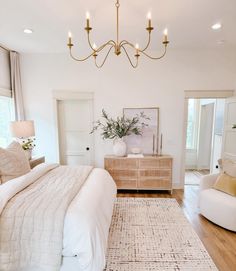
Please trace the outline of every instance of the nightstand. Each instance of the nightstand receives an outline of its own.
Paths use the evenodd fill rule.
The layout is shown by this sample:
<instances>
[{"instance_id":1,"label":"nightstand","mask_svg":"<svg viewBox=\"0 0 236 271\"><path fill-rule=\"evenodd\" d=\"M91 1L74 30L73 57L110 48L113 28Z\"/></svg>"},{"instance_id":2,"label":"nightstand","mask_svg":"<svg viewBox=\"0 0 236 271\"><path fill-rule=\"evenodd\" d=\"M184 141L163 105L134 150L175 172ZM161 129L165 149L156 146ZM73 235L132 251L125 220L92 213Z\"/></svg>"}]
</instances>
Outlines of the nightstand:
<instances>
[{"instance_id":1,"label":"nightstand","mask_svg":"<svg viewBox=\"0 0 236 271\"><path fill-rule=\"evenodd\" d=\"M39 157L31 157L33 158L29 160L30 166L32 170L35 166L36 166L40 164L45 162L45 157L43 156Z\"/></svg>"}]
</instances>

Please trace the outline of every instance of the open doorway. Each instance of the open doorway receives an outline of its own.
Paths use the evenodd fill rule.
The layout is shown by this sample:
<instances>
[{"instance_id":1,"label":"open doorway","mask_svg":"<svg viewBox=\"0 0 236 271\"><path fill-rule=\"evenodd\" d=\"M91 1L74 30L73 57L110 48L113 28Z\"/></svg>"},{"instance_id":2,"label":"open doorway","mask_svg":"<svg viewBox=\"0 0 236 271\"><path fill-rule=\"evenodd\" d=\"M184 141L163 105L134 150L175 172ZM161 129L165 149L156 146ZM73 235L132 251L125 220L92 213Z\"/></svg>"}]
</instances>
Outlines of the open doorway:
<instances>
[{"instance_id":1,"label":"open doorway","mask_svg":"<svg viewBox=\"0 0 236 271\"><path fill-rule=\"evenodd\" d=\"M185 162L185 185L199 185L200 178L204 175L218 171L218 160L221 156L222 140L224 116L225 99L195 99L188 99L188 109L187 128L186 139Z\"/></svg>"}]
</instances>

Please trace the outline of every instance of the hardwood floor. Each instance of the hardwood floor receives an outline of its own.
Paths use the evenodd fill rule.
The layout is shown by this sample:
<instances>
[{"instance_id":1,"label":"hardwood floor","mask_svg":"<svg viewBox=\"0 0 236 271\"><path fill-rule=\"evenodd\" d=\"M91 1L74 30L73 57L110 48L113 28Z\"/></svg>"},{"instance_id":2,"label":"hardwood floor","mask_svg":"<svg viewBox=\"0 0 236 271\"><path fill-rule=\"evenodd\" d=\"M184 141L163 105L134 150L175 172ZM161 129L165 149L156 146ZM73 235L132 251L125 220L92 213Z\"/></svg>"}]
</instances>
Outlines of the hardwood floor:
<instances>
[{"instance_id":1,"label":"hardwood floor","mask_svg":"<svg viewBox=\"0 0 236 271\"><path fill-rule=\"evenodd\" d=\"M197 203L198 199L198 186L193 186L187 185L184 190L174 190L172 196L167 192L152 192L142 191L138 192L130 191L118 191L118 197L148 197L175 198L178 202L183 211L197 233L216 265L220 271L236 271L236 233L226 230L216 225L209 221L199 214Z\"/></svg>"},{"instance_id":2,"label":"hardwood floor","mask_svg":"<svg viewBox=\"0 0 236 271\"><path fill-rule=\"evenodd\" d=\"M200 184L200 180L202 176L209 174L211 172L208 170L186 170L185 173L185 185L198 185Z\"/></svg>"}]
</instances>

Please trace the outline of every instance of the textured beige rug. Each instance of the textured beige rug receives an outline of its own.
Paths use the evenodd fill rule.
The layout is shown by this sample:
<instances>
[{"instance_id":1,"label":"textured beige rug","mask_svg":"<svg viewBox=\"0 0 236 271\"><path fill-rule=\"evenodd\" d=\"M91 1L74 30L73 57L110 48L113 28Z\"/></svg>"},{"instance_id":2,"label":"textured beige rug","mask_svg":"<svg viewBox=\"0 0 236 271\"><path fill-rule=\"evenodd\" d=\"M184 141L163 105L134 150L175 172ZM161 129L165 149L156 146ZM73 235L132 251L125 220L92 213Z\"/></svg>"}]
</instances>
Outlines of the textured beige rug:
<instances>
[{"instance_id":1,"label":"textured beige rug","mask_svg":"<svg viewBox=\"0 0 236 271\"><path fill-rule=\"evenodd\" d=\"M202 243L183 213L175 199L157 199L135 198L118 198L115 204L109 238L107 257L107 265L104 271L162 271L179 270L183 271L204 270L208 271L217 269Z\"/></svg>"}]
</instances>

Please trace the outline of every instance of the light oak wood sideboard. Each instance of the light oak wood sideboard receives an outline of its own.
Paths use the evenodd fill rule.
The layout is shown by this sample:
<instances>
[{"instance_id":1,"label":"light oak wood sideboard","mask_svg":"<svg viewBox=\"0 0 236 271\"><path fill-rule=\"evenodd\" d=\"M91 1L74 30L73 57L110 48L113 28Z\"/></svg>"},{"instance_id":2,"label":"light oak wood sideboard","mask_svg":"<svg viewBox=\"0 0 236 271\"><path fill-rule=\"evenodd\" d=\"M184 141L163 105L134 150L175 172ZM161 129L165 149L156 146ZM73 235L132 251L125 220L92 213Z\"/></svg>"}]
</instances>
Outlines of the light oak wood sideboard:
<instances>
[{"instance_id":1,"label":"light oak wood sideboard","mask_svg":"<svg viewBox=\"0 0 236 271\"><path fill-rule=\"evenodd\" d=\"M130 158L126 157L106 156L104 162L105 168L111 175L116 183L118 189L124 189L147 190L168 190L172 192L172 165L173 157L166 155L161 156L145 156L142 158Z\"/></svg>"}]
</instances>

